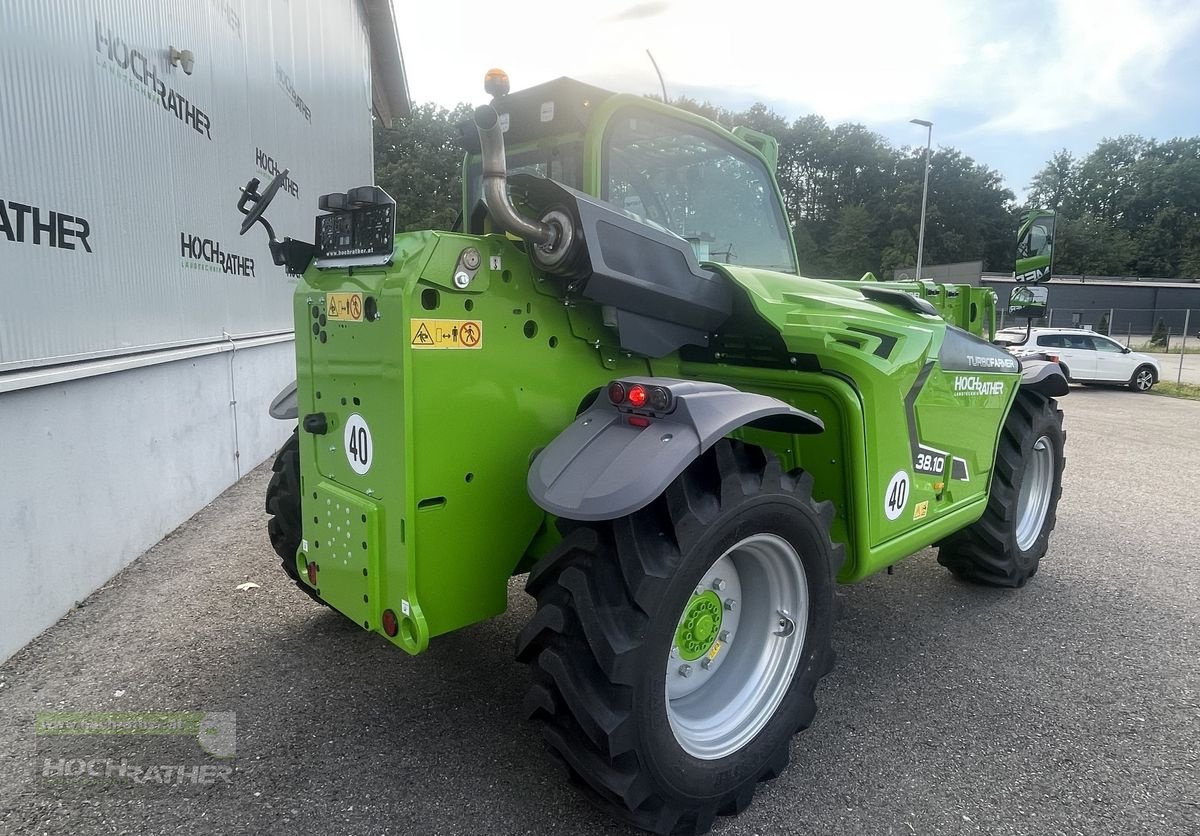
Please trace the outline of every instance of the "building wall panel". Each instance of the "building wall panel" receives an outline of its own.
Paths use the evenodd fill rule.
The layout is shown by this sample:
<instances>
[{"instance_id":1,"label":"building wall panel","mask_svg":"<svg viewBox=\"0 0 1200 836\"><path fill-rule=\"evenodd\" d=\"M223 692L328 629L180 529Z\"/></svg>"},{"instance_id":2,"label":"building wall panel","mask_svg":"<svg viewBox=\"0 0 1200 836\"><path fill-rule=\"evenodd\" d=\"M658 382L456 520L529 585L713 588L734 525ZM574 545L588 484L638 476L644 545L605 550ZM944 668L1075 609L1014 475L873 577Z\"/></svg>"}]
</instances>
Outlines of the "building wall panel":
<instances>
[{"instance_id":1,"label":"building wall panel","mask_svg":"<svg viewBox=\"0 0 1200 836\"><path fill-rule=\"evenodd\" d=\"M292 328L289 297L295 285L272 263L261 226L240 237L239 188L253 175L265 182L286 166L292 180L267 213L278 234L311 240L317 195L372 182L369 58L359 3L312 0L79 0L64 4L32 0L9 0L0 9L0 296L0 373L9 370ZM193 75L169 64L170 46L195 53ZM32 230L33 207L42 228Z\"/></svg>"}]
</instances>

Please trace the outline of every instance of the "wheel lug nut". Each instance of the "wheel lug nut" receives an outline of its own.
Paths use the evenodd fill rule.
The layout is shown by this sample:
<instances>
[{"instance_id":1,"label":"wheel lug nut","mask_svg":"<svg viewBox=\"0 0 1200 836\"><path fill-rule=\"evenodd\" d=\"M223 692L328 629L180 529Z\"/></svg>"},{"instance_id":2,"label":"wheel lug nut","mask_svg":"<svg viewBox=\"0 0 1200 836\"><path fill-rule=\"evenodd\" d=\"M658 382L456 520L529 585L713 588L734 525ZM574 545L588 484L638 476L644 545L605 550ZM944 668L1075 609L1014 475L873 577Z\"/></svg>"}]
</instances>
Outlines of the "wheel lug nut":
<instances>
[{"instance_id":1,"label":"wheel lug nut","mask_svg":"<svg viewBox=\"0 0 1200 836\"><path fill-rule=\"evenodd\" d=\"M736 600L731 598L724 601L724 608L729 611L735 610L737 604Z\"/></svg>"},{"instance_id":2,"label":"wheel lug nut","mask_svg":"<svg viewBox=\"0 0 1200 836\"><path fill-rule=\"evenodd\" d=\"M712 588L718 592L723 591L726 585L725 579L717 578L712 581Z\"/></svg>"},{"instance_id":3,"label":"wheel lug nut","mask_svg":"<svg viewBox=\"0 0 1200 836\"><path fill-rule=\"evenodd\" d=\"M729 642L731 635L728 630L722 630L719 635L718 638L720 642L725 643Z\"/></svg>"},{"instance_id":4,"label":"wheel lug nut","mask_svg":"<svg viewBox=\"0 0 1200 836\"><path fill-rule=\"evenodd\" d=\"M686 678L690 676L692 672L692 668L690 664L684 664L679 667L678 671L679 675Z\"/></svg>"},{"instance_id":5,"label":"wheel lug nut","mask_svg":"<svg viewBox=\"0 0 1200 836\"><path fill-rule=\"evenodd\" d=\"M701 667L706 670L710 668L713 661L707 657L706 657L701 660Z\"/></svg>"}]
</instances>

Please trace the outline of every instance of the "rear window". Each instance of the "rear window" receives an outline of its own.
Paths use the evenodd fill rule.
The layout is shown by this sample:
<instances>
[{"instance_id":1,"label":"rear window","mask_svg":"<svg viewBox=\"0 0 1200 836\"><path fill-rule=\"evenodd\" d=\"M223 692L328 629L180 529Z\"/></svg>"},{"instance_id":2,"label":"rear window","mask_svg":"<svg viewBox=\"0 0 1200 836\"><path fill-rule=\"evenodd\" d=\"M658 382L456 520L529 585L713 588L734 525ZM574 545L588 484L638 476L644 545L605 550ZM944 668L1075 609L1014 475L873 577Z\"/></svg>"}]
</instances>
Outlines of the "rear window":
<instances>
[{"instance_id":1,"label":"rear window","mask_svg":"<svg viewBox=\"0 0 1200 836\"><path fill-rule=\"evenodd\" d=\"M1037 337L1037 345L1045 347L1066 347L1063 335L1041 335Z\"/></svg>"}]
</instances>

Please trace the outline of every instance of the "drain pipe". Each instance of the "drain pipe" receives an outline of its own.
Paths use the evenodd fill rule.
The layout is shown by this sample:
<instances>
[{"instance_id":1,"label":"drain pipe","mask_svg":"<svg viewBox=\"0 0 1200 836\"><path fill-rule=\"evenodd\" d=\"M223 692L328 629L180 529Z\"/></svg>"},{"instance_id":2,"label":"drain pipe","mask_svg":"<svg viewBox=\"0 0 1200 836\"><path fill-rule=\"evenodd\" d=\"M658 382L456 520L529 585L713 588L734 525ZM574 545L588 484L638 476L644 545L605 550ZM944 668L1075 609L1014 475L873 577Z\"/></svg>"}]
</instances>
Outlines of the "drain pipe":
<instances>
[{"instance_id":1,"label":"drain pipe","mask_svg":"<svg viewBox=\"0 0 1200 836\"><path fill-rule=\"evenodd\" d=\"M242 473L240 467L240 444L238 424L235 369L235 359L238 347L237 343L229 333L223 329L222 336L231 345L229 368L230 398L229 404L231 409L233 432L235 468L236 478L240 480Z\"/></svg>"}]
</instances>

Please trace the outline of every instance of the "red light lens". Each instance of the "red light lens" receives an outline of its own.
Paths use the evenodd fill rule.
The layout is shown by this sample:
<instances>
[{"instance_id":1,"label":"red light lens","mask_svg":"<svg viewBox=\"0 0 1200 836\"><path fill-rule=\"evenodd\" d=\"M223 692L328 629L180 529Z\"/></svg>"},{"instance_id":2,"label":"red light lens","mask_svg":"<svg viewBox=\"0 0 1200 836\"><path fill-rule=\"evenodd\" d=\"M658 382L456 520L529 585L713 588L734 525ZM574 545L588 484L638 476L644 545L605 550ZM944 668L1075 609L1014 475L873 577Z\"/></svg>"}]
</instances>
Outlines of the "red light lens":
<instances>
[{"instance_id":1,"label":"red light lens","mask_svg":"<svg viewBox=\"0 0 1200 836\"><path fill-rule=\"evenodd\" d=\"M628 423L632 426L643 428L648 427L650 423L650 419L643 416L632 415L628 419Z\"/></svg>"},{"instance_id":2,"label":"red light lens","mask_svg":"<svg viewBox=\"0 0 1200 836\"><path fill-rule=\"evenodd\" d=\"M310 585L314 587L317 587L317 577L318 567L315 562L309 562L307 565L307 575Z\"/></svg>"},{"instance_id":3,"label":"red light lens","mask_svg":"<svg viewBox=\"0 0 1200 836\"><path fill-rule=\"evenodd\" d=\"M608 395L610 400L614 405L618 405L625 401L626 394L626 390L623 384L618 381L613 381L608 388Z\"/></svg>"},{"instance_id":4,"label":"red light lens","mask_svg":"<svg viewBox=\"0 0 1200 836\"><path fill-rule=\"evenodd\" d=\"M384 630L387 636L391 637L395 637L398 631L398 623L394 611L387 609L382 613L382 622Z\"/></svg>"},{"instance_id":5,"label":"red light lens","mask_svg":"<svg viewBox=\"0 0 1200 836\"><path fill-rule=\"evenodd\" d=\"M644 406L647 400L647 394L646 389L642 386L636 384L629 389L628 398L629 402L636 408L640 408Z\"/></svg>"}]
</instances>

